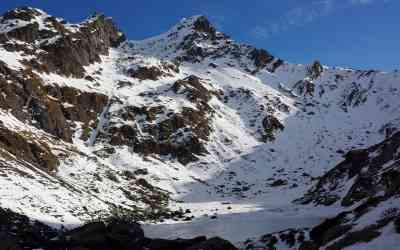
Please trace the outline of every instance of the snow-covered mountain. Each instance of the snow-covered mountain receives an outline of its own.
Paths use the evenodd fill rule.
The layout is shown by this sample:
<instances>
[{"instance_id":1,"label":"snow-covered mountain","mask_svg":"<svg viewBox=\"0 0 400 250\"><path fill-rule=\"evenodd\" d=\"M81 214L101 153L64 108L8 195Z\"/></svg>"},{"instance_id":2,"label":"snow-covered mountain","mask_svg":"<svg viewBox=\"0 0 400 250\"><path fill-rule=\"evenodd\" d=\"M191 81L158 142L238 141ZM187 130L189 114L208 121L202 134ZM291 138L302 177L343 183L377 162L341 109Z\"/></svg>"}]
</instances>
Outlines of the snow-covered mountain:
<instances>
[{"instance_id":1,"label":"snow-covered mountain","mask_svg":"<svg viewBox=\"0 0 400 250\"><path fill-rule=\"evenodd\" d=\"M71 24L37 9L25 7L6 12L0 20L0 206L53 226L76 227L85 222L119 209L130 211L143 223L147 235L158 237L221 236L246 249L348 249L396 249L399 240L400 208L399 126L400 122L400 73L348 69L324 66L318 61L305 65L293 64L272 55L265 50L238 43L215 29L204 16L195 16L181 21L164 34L141 41L129 41L108 17L97 14L79 24Z\"/></svg>"}]
</instances>

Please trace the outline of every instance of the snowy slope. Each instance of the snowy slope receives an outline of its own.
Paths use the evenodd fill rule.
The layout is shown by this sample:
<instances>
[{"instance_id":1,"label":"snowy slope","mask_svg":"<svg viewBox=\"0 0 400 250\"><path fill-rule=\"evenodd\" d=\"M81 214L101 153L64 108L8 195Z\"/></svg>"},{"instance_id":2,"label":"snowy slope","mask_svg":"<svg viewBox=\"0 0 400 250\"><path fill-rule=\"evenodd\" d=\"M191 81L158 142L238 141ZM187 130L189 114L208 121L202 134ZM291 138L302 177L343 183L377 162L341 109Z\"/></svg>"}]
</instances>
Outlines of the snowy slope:
<instances>
[{"instance_id":1,"label":"snowy slope","mask_svg":"<svg viewBox=\"0 0 400 250\"><path fill-rule=\"evenodd\" d=\"M343 159L343 154L349 150L369 147L382 141L397 130L400 119L400 74L396 72L363 71L323 66L316 62L304 66L285 62L251 46L237 43L212 27L204 17L196 16L183 20L164 34L141 41L127 41L116 47L108 48L108 53L99 55L99 60L83 66L85 77L63 74L59 72L32 70L49 89L67 87L107 97L107 102L90 122L71 119L66 119L72 131L72 141L66 141L27 120L19 119L1 105L1 121L10 131L25 131L47 138L52 151L66 151L56 170L49 176L37 169L0 156L5 167L1 176L1 206L53 224L77 225L99 213L106 213L116 205L127 209L176 210L190 209L191 220L179 221L165 218L162 224L146 223L146 234L157 237L188 237L201 234L222 236L236 243L258 236L291 228L313 227L329 216L333 216L344 209L338 204L328 207L293 204L293 200L301 197L316 181L315 177L321 176ZM28 42L13 38L0 45L0 61L17 72L28 67L23 61L32 59L40 61L41 48L33 48L33 54L7 49L6 44L30 46ZM39 30L47 29L44 24L48 14L36 9L35 18L29 21L0 20L0 33L4 35L29 23L39 23ZM88 20L81 24L63 24L72 35L92 21ZM31 45L51 44L60 37L56 34L48 38L41 37ZM389 229L385 230L384 236L391 240L400 238ZM74 104L63 102L64 109L73 108ZM12 81L0 80L0 84L19 84ZM392 205L399 207L399 199L394 199ZM382 243L373 240L371 247Z\"/></svg>"}]
</instances>

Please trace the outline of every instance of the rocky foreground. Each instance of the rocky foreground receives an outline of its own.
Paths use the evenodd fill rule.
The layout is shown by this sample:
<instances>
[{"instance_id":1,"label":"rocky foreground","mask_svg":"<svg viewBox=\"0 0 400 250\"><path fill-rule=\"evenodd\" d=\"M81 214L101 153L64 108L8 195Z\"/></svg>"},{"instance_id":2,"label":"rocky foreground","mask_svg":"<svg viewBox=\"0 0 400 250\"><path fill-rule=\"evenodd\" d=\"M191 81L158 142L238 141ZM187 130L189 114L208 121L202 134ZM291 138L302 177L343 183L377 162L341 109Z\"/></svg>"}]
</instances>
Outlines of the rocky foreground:
<instances>
[{"instance_id":1,"label":"rocky foreground","mask_svg":"<svg viewBox=\"0 0 400 250\"><path fill-rule=\"evenodd\" d=\"M140 225L132 221L121 218L110 218L105 221L90 222L85 225L69 231L61 229L57 230L38 222L31 222L27 217L16 214L8 210L0 210L0 233L1 249L8 250L36 249L51 250L155 250L235 250L237 248L227 241L217 237L208 239L203 236L191 239L178 239L174 240L154 239L146 238Z\"/></svg>"}]
</instances>

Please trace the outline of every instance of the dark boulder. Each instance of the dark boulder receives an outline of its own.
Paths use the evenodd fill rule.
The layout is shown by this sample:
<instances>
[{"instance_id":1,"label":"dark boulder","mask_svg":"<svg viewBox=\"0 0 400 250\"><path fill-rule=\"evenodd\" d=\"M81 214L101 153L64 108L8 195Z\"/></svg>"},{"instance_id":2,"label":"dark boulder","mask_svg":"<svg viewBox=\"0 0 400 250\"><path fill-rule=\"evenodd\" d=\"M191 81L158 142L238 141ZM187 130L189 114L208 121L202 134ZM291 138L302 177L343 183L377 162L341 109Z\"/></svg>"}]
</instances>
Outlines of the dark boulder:
<instances>
[{"instance_id":1,"label":"dark boulder","mask_svg":"<svg viewBox=\"0 0 400 250\"><path fill-rule=\"evenodd\" d=\"M107 225L107 229L111 235L124 235L128 236L132 238L138 238L136 239L144 238L144 232L140 225L140 224L134 222L130 223L118 221L112 221Z\"/></svg>"},{"instance_id":2,"label":"dark boulder","mask_svg":"<svg viewBox=\"0 0 400 250\"><path fill-rule=\"evenodd\" d=\"M206 241L199 243L187 248L186 250L237 250L237 248L233 245L230 242L218 237L214 237L214 238L209 239Z\"/></svg>"},{"instance_id":3,"label":"dark boulder","mask_svg":"<svg viewBox=\"0 0 400 250\"><path fill-rule=\"evenodd\" d=\"M102 222L92 222L68 232L65 237L70 244L74 246L81 246L86 247L90 249L96 249L103 250L109 249L109 245L107 237L107 230L106 225Z\"/></svg>"},{"instance_id":4,"label":"dark boulder","mask_svg":"<svg viewBox=\"0 0 400 250\"><path fill-rule=\"evenodd\" d=\"M15 213L10 210L0 208L0 249L11 250L34 249L38 249L43 248L48 245L49 241L53 238L57 236L56 230L49 227L48 226L36 221L32 221L29 217Z\"/></svg>"},{"instance_id":5,"label":"dark boulder","mask_svg":"<svg viewBox=\"0 0 400 250\"><path fill-rule=\"evenodd\" d=\"M1 249L8 250L20 250L24 249L18 244L19 240L16 237L6 233L7 232L0 232L0 235Z\"/></svg>"},{"instance_id":6,"label":"dark boulder","mask_svg":"<svg viewBox=\"0 0 400 250\"><path fill-rule=\"evenodd\" d=\"M202 236L191 239L177 239L171 240L159 239L155 239L149 240L149 242L145 247L150 250L182 250L192 246L206 241L206 237Z\"/></svg>"},{"instance_id":7,"label":"dark boulder","mask_svg":"<svg viewBox=\"0 0 400 250\"><path fill-rule=\"evenodd\" d=\"M112 249L130 250L135 249L135 246L141 246L144 238L144 232L141 227L138 223L131 222L111 221L107 226L107 238Z\"/></svg>"},{"instance_id":8,"label":"dark boulder","mask_svg":"<svg viewBox=\"0 0 400 250\"><path fill-rule=\"evenodd\" d=\"M317 245L311 241L306 241L304 242L300 245L298 250L319 250L319 249L318 245Z\"/></svg>"},{"instance_id":9,"label":"dark boulder","mask_svg":"<svg viewBox=\"0 0 400 250\"><path fill-rule=\"evenodd\" d=\"M399 216L394 220L394 224L396 232L400 234L400 216Z\"/></svg>"}]
</instances>

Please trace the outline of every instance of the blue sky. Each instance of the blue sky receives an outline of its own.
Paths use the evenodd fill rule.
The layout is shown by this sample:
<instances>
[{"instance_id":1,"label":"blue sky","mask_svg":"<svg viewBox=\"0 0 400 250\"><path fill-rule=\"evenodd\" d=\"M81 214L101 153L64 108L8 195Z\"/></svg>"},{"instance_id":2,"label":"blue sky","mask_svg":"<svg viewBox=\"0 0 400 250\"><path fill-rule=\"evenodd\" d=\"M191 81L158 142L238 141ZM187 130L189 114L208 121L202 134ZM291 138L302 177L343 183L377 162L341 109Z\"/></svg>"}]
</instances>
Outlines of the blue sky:
<instances>
[{"instance_id":1,"label":"blue sky","mask_svg":"<svg viewBox=\"0 0 400 250\"><path fill-rule=\"evenodd\" d=\"M28 5L43 9L53 15L62 17L72 22L78 22L97 10L113 17L130 39L141 39L164 32L183 17L199 14L204 14L216 25L219 30L225 32L237 41L244 42L267 49L273 54L291 62L302 63L308 63L316 59L328 65L368 69L380 69L387 70L400 69L400 0L394 0L254 0L250 1L236 0L204 0L200 1L188 0L148 0L144 1L134 0L107 0L103 1L75 0L64 1L26 0L0 0L0 13L21 5Z\"/></svg>"}]
</instances>

